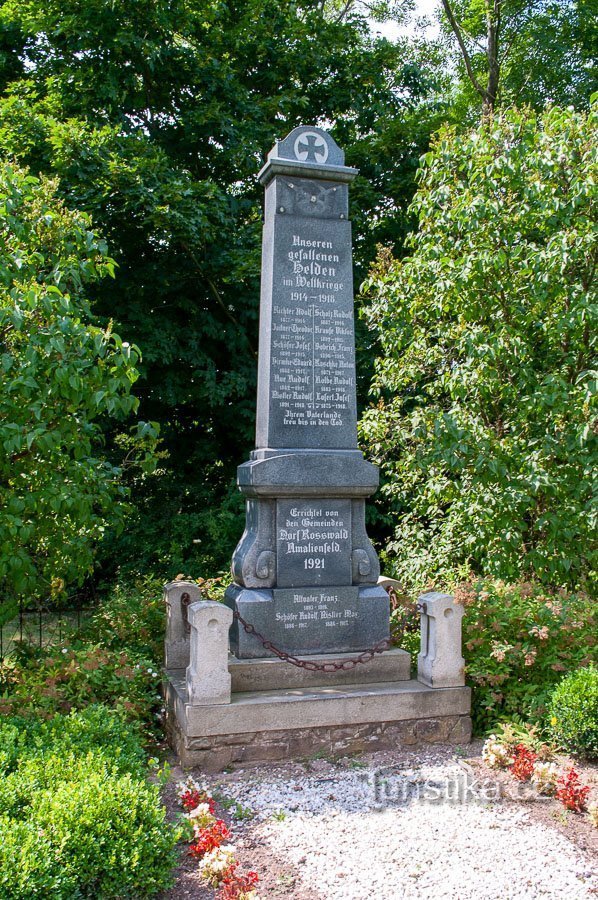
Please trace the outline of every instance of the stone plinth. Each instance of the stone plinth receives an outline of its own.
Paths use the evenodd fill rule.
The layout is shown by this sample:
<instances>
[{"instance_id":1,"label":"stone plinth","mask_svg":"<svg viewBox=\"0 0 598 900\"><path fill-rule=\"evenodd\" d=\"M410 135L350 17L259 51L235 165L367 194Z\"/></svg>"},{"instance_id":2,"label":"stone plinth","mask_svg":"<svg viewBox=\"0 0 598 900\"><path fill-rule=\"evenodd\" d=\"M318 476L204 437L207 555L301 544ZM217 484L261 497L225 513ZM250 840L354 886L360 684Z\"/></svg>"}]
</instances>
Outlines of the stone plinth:
<instances>
[{"instance_id":1,"label":"stone plinth","mask_svg":"<svg viewBox=\"0 0 598 900\"><path fill-rule=\"evenodd\" d=\"M411 681L239 693L232 693L230 705L203 707L189 705L184 678L172 673L167 690L167 722L170 740L184 766L200 766L208 771L217 771L228 765L298 758L320 752L339 755L369 750L393 749L396 745L446 741L460 744L467 743L471 738L470 691L467 687L432 689L416 681Z\"/></svg>"}]
</instances>

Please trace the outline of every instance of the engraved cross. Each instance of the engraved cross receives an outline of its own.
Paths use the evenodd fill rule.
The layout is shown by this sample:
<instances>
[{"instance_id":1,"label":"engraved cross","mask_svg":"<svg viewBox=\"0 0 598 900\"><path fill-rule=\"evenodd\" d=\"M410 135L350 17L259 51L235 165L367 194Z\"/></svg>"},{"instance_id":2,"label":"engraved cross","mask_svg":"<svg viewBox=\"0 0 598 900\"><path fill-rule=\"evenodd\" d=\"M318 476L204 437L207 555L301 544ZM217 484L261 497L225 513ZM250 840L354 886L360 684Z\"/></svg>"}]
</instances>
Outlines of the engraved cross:
<instances>
[{"instance_id":1,"label":"engraved cross","mask_svg":"<svg viewBox=\"0 0 598 900\"><path fill-rule=\"evenodd\" d=\"M307 134L306 136L301 138L297 146L301 153L306 153L305 161L316 162L321 158L325 156L326 147L324 139L315 134Z\"/></svg>"}]
</instances>

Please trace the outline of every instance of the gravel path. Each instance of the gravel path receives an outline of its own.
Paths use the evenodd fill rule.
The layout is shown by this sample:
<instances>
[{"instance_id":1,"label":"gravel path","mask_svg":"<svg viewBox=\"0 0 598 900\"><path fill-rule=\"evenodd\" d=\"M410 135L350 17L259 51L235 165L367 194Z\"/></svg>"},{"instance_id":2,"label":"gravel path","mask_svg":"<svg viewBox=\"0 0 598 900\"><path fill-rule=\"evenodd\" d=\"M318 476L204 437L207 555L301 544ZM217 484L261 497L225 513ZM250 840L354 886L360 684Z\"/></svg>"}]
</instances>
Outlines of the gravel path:
<instances>
[{"instance_id":1,"label":"gravel path","mask_svg":"<svg viewBox=\"0 0 598 900\"><path fill-rule=\"evenodd\" d=\"M240 851L246 846L260 871L256 851L261 845L271 858L282 860L294 871L300 894L332 900L394 900L398 898L441 898L445 900L503 900L507 898L549 898L575 900L597 896L598 882L590 853L582 851L563 834L531 815L522 804L494 797L492 786L476 783L473 770L444 749L424 751L400 762L369 760L364 768L355 760L342 767L318 760L308 769L300 765L233 773L222 780L220 790L254 812L254 818L240 827L235 841ZM287 893L265 885L259 896L301 896L290 887Z\"/></svg>"}]
</instances>

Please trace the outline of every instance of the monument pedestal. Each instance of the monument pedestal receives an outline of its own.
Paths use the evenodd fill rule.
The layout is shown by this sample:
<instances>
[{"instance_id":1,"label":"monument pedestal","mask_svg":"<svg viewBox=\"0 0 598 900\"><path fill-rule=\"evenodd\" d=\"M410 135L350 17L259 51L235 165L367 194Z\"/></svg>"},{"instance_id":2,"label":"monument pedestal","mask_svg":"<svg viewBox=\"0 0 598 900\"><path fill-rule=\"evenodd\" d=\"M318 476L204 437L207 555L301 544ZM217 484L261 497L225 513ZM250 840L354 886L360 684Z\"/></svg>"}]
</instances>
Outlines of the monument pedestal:
<instances>
[{"instance_id":1,"label":"monument pedestal","mask_svg":"<svg viewBox=\"0 0 598 900\"><path fill-rule=\"evenodd\" d=\"M402 649L391 649L365 663L353 666L354 654L319 654L301 657L303 661L319 665L314 671L272 658L239 659L229 653L221 640L222 626L230 622L230 609L221 604L199 601L189 606L190 631L186 667L167 670L166 704L168 737L183 766L199 766L206 771L218 771L228 766L309 757L318 754L337 756L432 742L466 743L471 739L470 689L465 686L461 645L461 609L450 595L432 593L420 596L421 652L418 661L418 680L411 679L411 657ZM188 693L194 672L206 671L199 700ZM177 630L177 604L169 600L171 631ZM178 584L167 586L167 594L182 590ZM222 684L230 685L230 693L223 699Z\"/></svg>"},{"instance_id":2,"label":"monument pedestal","mask_svg":"<svg viewBox=\"0 0 598 900\"><path fill-rule=\"evenodd\" d=\"M393 650L353 671L346 683L335 683L334 676L321 675L316 680L333 679L323 684L298 684L277 689L250 690L253 685L264 685L291 675L292 667L277 660L266 660L273 668L271 672L263 668L263 662L231 660L229 668L233 682L230 704L196 706L189 704L184 671L174 670L168 673L167 694L167 728L170 742L184 767L198 766L211 773L232 765L244 765L309 757L321 754L333 757L433 742L468 743L471 737L470 689L463 686L432 688L409 678L409 656L402 650ZM240 661L244 669L235 673L235 667ZM253 672L246 662L259 664ZM367 681L371 678L386 678L381 681Z\"/></svg>"}]
</instances>

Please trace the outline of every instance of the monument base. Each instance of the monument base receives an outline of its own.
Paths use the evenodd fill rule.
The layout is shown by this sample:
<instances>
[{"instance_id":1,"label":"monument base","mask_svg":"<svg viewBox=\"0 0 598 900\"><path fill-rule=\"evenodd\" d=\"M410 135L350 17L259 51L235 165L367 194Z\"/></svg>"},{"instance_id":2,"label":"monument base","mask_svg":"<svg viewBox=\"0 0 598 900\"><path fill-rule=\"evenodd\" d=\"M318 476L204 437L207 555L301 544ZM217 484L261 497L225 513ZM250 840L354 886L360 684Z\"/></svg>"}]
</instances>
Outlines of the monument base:
<instances>
[{"instance_id":1,"label":"monument base","mask_svg":"<svg viewBox=\"0 0 598 900\"><path fill-rule=\"evenodd\" d=\"M217 771L234 764L241 765L306 757L319 753L334 756L370 751L392 749L399 745L413 745L423 742L468 743L471 737L470 688L464 687L431 688L415 680L382 681L367 683L330 684L262 690L233 690L230 703L201 706L189 705L184 670L168 671L166 692L167 728L170 742L184 767L199 766L206 771ZM246 672L233 674L238 686L267 677L264 669L250 678ZM404 672L403 650L393 661Z\"/></svg>"},{"instance_id":2,"label":"monument base","mask_svg":"<svg viewBox=\"0 0 598 900\"><path fill-rule=\"evenodd\" d=\"M233 584L226 590L225 603L268 640L280 649L297 656L332 653L357 653L371 648L389 638L389 598L387 592L379 585L272 589L249 589ZM254 635L248 634L236 619L230 631L231 648L237 657L247 659L273 656Z\"/></svg>"}]
</instances>

